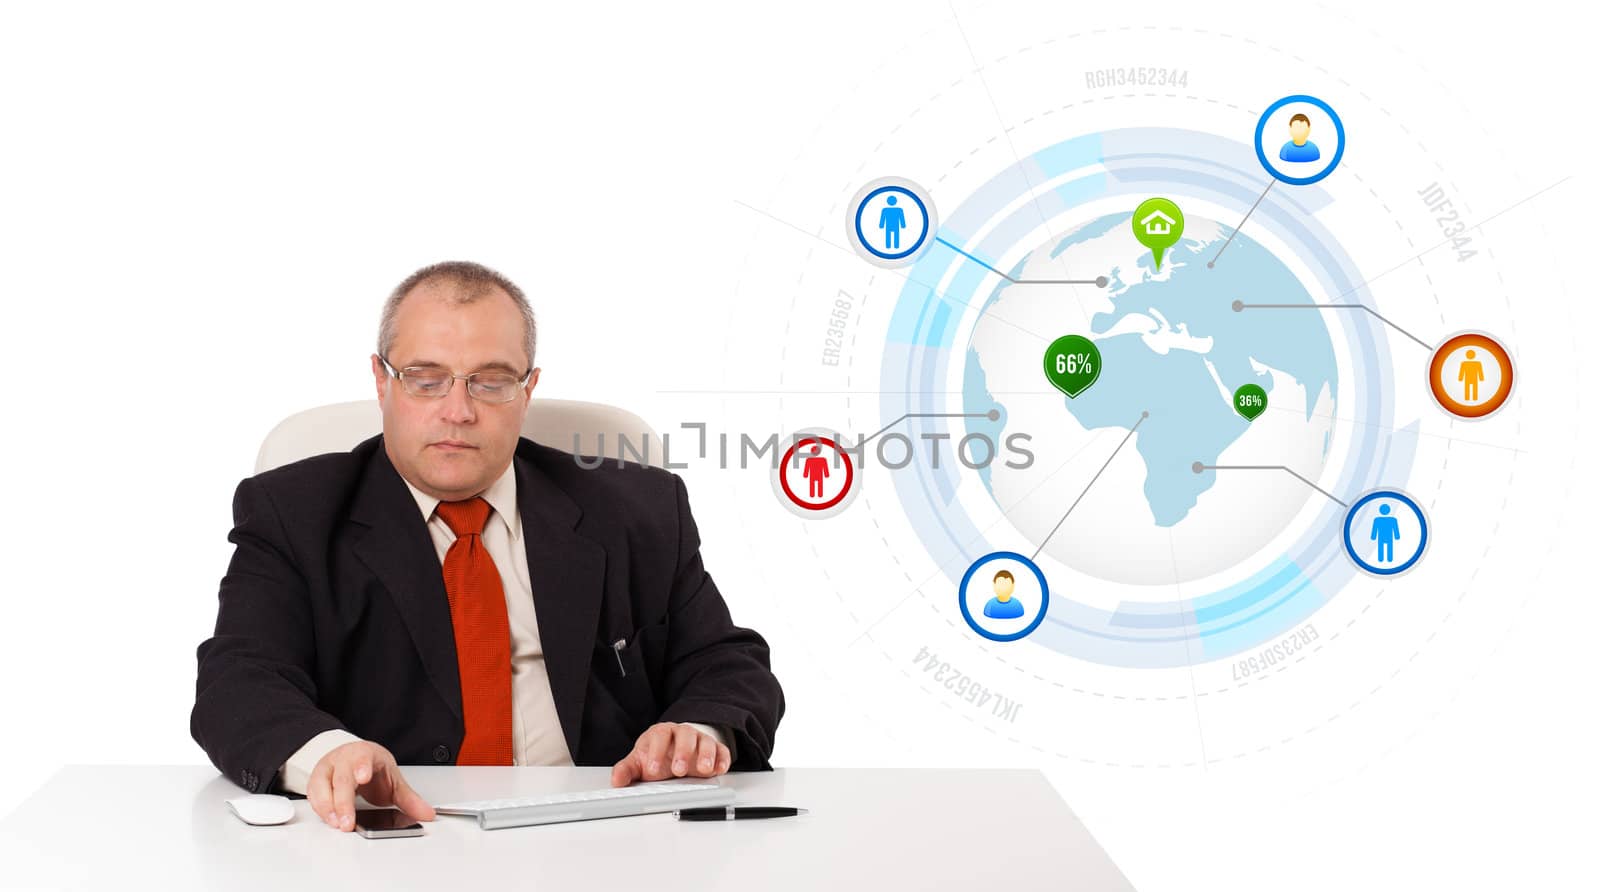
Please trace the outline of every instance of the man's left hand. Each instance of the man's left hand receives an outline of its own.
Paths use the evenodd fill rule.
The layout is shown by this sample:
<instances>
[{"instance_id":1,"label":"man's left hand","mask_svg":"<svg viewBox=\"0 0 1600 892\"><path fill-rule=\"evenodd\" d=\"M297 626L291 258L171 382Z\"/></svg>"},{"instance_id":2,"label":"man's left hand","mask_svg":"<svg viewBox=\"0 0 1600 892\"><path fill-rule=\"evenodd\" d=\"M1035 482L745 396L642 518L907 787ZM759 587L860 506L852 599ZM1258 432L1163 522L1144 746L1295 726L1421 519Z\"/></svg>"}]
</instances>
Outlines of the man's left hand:
<instances>
[{"instance_id":1,"label":"man's left hand","mask_svg":"<svg viewBox=\"0 0 1600 892\"><path fill-rule=\"evenodd\" d=\"M611 779L613 787L626 786L636 781L655 781L678 777L712 777L727 773L732 758L729 749L710 736L687 724L664 722L650 726L639 738L633 750L614 766Z\"/></svg>"}]
</instances>

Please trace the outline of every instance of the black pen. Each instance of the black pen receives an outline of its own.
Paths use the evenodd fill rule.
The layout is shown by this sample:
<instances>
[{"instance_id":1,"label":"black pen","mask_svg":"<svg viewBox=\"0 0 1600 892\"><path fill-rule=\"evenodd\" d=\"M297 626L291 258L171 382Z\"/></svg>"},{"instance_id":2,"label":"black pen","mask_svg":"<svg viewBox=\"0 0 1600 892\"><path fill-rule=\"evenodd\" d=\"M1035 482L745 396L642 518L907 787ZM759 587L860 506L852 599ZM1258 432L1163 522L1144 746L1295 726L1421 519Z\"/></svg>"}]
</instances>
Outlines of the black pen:
<instances>
[{"instance_id":1,"label":"black pen","mask_svg":"<svg viewBox=\"0 0 1600 892\"><path fill-rule=\"evenodd\" d=\"M806 809L787 807L707 807L680 809L672 812L679 820L692 821L728 821L744 819L757 819L789 817L807 813Z\"/></svg>"}]
</instances>

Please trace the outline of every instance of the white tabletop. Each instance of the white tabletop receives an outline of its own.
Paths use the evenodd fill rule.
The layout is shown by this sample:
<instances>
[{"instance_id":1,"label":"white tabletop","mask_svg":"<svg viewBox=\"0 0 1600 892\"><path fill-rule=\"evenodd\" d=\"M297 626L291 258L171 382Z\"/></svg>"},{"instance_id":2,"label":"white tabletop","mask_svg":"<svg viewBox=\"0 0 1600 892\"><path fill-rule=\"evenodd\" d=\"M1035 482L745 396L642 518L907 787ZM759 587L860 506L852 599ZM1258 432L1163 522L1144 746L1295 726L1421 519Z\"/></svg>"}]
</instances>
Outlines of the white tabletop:
<instances>
[{"instance_id":1,"label":"white tabletop","mask_svg":"<svg viewBox=\"0 0 1600 892\"><path fill-rule=\"evenodd\" d=\"M294 801L296 816L283 826L251 827L233 817L224 800L246 793L208 766L74 766L65 767L0 823L0 883L26 888L124 888L157 880L163 888L309 890L381 888L608 890L822 889L1123 890L1132 888L1044 777L1036 770L968 770L805 768L730 774L721 780L738 789L737 804L790 805L811 810L797 818L709 823L680 822L667 814L485 831L471 817L439 815L422 837L371 840L322 825L304 799ZM430 803L608 787L608 768L405 766L406 777Z\"/></svg>"}]
</instances>

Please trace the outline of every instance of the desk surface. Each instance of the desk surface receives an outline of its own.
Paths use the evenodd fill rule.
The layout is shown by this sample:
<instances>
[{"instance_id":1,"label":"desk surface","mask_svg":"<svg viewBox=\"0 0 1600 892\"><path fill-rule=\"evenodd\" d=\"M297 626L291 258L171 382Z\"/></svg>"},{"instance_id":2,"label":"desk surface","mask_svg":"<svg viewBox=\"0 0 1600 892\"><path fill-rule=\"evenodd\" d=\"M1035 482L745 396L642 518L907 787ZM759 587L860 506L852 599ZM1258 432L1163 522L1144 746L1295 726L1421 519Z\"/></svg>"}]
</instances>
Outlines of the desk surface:
<instances>
[{"instance_id":1,"label":"desk surface","mask_svg":"<svg viewBox=\"0 0 1600 892\"><path fill-rule=\"evenodd\" d=\"M317 819L306 800L295 800L296 816L284 825L251 828L232 816L224 800L245 793L209 766L74 766L63 768L0 824L0 882L27 888L123 888L157 879L164 888L326 890L365 888L663 890L823 889L1124 890L1132 887L1042 775L1035 770L970 770L799 768L727 775L722 781L738 789L737 803L800 806L812 813L795 818L717 823L679 822L667 814L485 831L470 817L441 815L417 838L372 840L328 828ZM404 766L409 782L431 802L600 788L609 785L608 768Z\"/></svg>"}]
</instances>

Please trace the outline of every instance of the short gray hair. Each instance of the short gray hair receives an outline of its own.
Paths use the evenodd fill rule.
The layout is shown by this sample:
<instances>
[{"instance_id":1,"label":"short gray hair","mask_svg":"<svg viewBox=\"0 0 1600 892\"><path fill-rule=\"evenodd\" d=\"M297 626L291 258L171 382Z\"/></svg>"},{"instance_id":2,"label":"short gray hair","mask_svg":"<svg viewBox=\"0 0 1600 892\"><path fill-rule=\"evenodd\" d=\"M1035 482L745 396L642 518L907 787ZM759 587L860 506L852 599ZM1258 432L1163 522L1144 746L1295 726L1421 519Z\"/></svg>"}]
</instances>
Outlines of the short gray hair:
<instances>
[{"instance_id":1,"label":"short gray hair","mask_svg":"<svg viewBox=\"0 0 1600 892\"><path fill-rule=\"evenodd\" d=\"M536 324L533 311L522 290L503 274L480 264L468 261L445 261L424 267L411 274L392 291L383 306L378 339L378 354L386 360L396 338L395 321L400 306L406 296L417 286L429 281L444 280L457 286L459 292L452 296L455 303L466 304L487 296L498 288L511 298L521 313L525 329L525 351L529 368L533 368L536 345Z\"/></svg>"}]
</instances>

